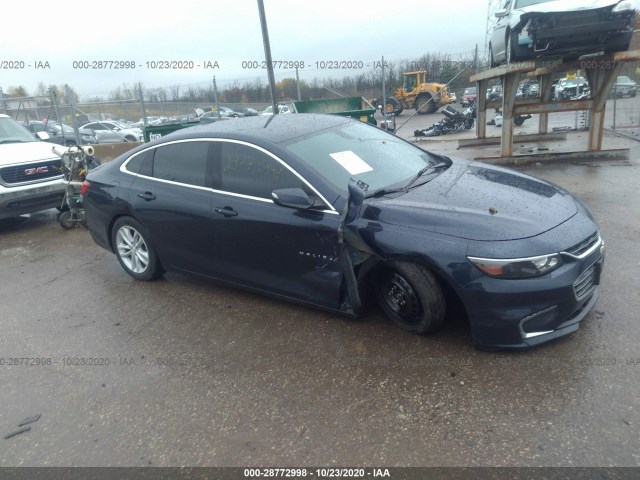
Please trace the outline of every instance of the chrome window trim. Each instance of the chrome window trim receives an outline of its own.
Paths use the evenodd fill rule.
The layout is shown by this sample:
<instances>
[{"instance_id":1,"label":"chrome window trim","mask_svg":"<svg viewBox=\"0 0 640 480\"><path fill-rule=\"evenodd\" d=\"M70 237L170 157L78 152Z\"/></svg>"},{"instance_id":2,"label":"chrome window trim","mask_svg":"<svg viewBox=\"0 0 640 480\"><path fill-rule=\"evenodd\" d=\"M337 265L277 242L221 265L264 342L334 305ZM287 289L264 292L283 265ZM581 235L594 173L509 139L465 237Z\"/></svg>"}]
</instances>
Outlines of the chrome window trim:
<instances>
[{"instance_id":1,"label":"chrome window trim","mask_svg":"<svg viewBox=\"0 0 640 480\"><path fill-rule=\"evenodd\" d=\"M262 147L243 141L232 139L204 137L202 138L182 139L151 146L133 154L123 162L119 168L120 172L130 175L164 183L207 191L214 193L222 194L240 198L259 201L265 203L274 203L272 199L257 197L231 192L219 190L207 187L202 187L169 180L146 176L129 171L126 167L131 160L137 156L146 152L151 149L173 144L200 141L229 142L244 145L262 152L275 160L296 176L318 196L329 209L319 210L320 212L338 215L339 214L320 192L295 170L275 155Z\"/></svg>"}]
</instances>

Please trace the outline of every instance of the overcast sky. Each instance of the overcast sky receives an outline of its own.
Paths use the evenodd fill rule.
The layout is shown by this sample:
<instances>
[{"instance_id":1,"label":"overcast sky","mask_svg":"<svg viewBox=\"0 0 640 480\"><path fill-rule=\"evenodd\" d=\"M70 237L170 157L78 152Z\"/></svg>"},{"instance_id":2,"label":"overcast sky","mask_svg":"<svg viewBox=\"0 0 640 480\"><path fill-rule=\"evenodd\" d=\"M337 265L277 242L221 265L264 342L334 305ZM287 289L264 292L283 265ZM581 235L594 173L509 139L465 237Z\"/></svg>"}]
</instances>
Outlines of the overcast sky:
<instances>
[{"instance_id":1,"label":"overcast sky","mask_svg":"<svg viewBox=\"0 0 640 480\"><path fill-rule=\"evenodd\" d=\"M0 30L0 62L5 62L0 72L0 86L6 92L10 86L24 85L32 94L40 81L46 84L70 84L82 97L105 95L118 86L140 82L147 88L209 83L214 74L222 86L230 80L251 81L260 76L267 83L266 70L243 68L242 62L263 62L264 52L256 0L171 0L164 2L109 0L94 2L71 0L55 3L35 0L27 5L16 0L3 3L3 21ZM328 70L318 70L315 63L339 60L363 62L368 73L371 63L384 55L389 60L415 58L427 53L449 53L453 58L470 57L477 43L483 52L489 0L404 0L397 2L390 0L264 0L274 61L302 61L306 65L300 74L302 79L326 75ZM93 67L93 61L134 61L135 69L74 69L74 62L84 61ZM193 62L195 67L182 70L165 70L150 68L146 63L167 60ZM8 70L6 62L25 62L23 69ZM204 69L206 62L217 62L219 69ZM291 71L278 70L275 77L291 76ZM37 62L48 63L49 68L35 69ZM633 0L637 7L640 0Z\"/></svg>"},{"instance_id":2,"label":"overcast sky","mask_svg":"<svg viewBox=\"0 0 640 480\"><path fill-rule=\"evenodd\" d=\"M263 61L264 52L256 0L179 0L160 2L110 0L99 2L68 0L61 3L32 2L27 13L22 3L12 0L3 4L3 24L0 30L0 61L25 62L25 69L0 69L0 85L6 93L9 86L23 85L32 93L40 81L46 84L69 83L81 96L104 95L124 83L142 82L145 87L168 87L174 84L194 84L210 82L214 74L221 83L231 79L250 80L263 75L266 84L266 70L242 69L242 61ZM453 0L442 2L419 0L388 1L302 0L264 0L274 61L305 61L301 77L313 77L317 72L315 62L338 60L363 61L367 66L383 55L390 60L418 57L427 52L442 52L471 55L476 43L483 49L488 3L483 1ZM73 68L73 61L97 61L101 60L136 61L134 70L86 70ZM194 69L168 71L148 68L146 62L164 60L194 61ZM219 68L211 70L204 69L205 61L218 62ZM49 62L49 69L35 69L36 62Z\"/></svg>"}]
</instances>

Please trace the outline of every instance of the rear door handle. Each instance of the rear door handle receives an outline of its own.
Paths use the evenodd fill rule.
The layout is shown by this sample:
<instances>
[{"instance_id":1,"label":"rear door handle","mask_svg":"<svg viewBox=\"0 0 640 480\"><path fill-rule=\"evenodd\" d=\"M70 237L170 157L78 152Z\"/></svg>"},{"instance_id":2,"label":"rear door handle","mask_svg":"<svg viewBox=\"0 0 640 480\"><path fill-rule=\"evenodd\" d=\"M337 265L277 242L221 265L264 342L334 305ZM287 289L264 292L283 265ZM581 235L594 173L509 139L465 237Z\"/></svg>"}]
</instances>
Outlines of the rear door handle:
<instances>
[{"instance_id":1,"label":"rear door handle","mask_svg":"<svg viewBox=\"0 0 640 480\"><path fill-rule=\"evenodd\" d=\"M156 197L153 193L146 191L148 192L140 193L137 195L138 197L147 201L155 200L156 198Z\"/></svg>"},{"instance_id":2,"label":"rear door handle","mask_svg":"<svg viewBox=\"0 0 640 480\"><path fill-rule=\"evenodd\" d=\"M237 216L238 212L234 210L230 207L226 207L224 208L216 208L213 210L217 213L222 215L226 217L230 217Z\"/></svg>"}]
</instances>

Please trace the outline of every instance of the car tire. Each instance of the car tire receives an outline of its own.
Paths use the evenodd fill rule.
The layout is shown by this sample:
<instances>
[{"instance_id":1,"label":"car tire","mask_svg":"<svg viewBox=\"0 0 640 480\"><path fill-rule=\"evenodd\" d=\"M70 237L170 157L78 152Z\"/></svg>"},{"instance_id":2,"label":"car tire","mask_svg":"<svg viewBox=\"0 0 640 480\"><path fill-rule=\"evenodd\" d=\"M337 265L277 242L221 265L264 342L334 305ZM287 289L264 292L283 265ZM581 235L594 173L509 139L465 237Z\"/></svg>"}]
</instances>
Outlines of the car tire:
<instances>
[{"instance_id":1,"label":"car tire","mask_svg":"<svg viewBox=\"0 0 640 480\"><path fill-rule=\"evenodd\" d=\"M131 276L137 280L144 281L149 281L154 280L160 277L164 274L164 270L161 265L158 257L149 240L149 236L143 225L133 218L129 217L121 217L114 224L112 230L112 245L119 262L124 270Z\"/></svg>"},{"instance_id":2,"label":"car tire","mask_svg":"<svg viewBox=\"0 0 640 480\"><path fill-rule=\"evenodd\" d=\"M396 261L387 263L378 270L374 284L377 300L383 311L399 326L405 330L418 334L428 334L438 329L444 321L446 310L446 301L440 285L434 275L426 268L418 264Z\"/></svg>"},{"instance_id":3,"label":"car tire","mask_svg":"<svg viewBox=\"0 0 640 480\"><path fill-rule=\"evenodd\" d=\"M505 49L506 65L509 66L511 65L511 62L515 60L514 55L512 43L512 38L511 33L512 32L508 31L507 32L505 43Z\"/></svg>"},{"instance_id":4,"label":"car tire","mask_svg":"<svg viewBox=\"0 0 640 480\"><path fill-rule=\"evenodd\" d=\"M493 52L491 42L489 45L490 67L490 68L494 68L498 66L499 65L495 62Z\"/></svg>"}]
</instances>

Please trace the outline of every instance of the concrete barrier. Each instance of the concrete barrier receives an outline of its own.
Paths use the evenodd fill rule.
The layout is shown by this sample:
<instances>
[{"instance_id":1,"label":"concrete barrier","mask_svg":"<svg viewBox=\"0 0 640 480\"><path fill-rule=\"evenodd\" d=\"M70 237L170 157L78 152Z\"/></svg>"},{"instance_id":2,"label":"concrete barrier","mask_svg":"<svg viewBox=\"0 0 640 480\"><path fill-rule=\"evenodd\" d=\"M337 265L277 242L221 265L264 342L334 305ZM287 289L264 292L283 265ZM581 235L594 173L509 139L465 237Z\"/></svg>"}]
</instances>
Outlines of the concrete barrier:
<instances>
[{"instance_id":1,"label":"concrete barrier","mask_svg":"<svg viewBox=\"0 0 640 480\"><path fill-rule=\"evenodd\" d=\"M122 154L142 144L144 142L124 142L122 143L110 143L93 145L95 151L94 156L98 158L103 163L110 161Z\"/></svg>"}]
</instances>

